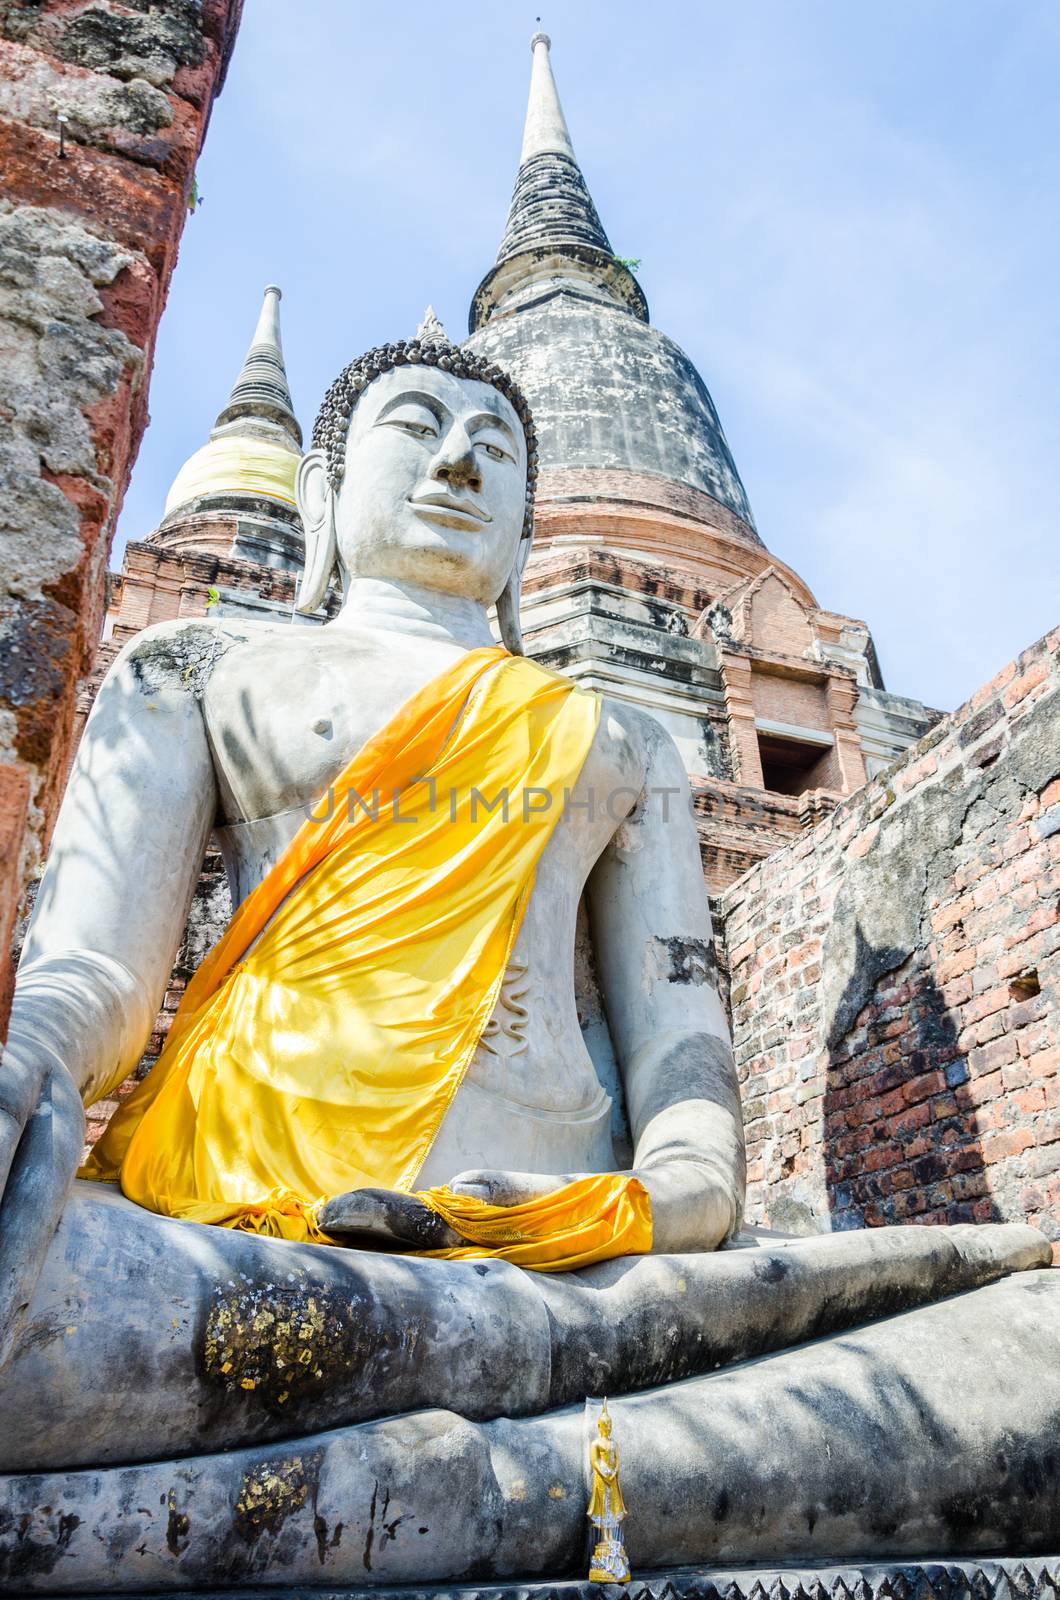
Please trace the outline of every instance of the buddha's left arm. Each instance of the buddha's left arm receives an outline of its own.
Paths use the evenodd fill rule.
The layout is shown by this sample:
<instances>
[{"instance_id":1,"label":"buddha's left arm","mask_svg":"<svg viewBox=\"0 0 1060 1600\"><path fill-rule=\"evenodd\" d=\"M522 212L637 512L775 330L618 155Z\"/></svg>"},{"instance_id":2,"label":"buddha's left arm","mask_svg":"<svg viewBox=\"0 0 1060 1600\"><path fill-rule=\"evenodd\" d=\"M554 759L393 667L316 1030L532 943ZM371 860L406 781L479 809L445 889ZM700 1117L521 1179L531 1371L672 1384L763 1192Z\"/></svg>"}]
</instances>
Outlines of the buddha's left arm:
<instances>
[{"instance_id":1,"label":"buddha's left arm","mask_svg":"<svg viewBox=\"0 0 1060 1600\"><path fill-rule=\"evenodd\" d=\"M642 724L647 747L645 785L637 806L619 829L588 882L588 905L601 992L623 1079L634 1142L634 1170L651 1195L655 1252L713 1250L741 1226L746 1169L740 1101L728 1026L717 989L710 913L684 767L672 741L661 727L645 717Z\"/></svg>"}]
</instances>

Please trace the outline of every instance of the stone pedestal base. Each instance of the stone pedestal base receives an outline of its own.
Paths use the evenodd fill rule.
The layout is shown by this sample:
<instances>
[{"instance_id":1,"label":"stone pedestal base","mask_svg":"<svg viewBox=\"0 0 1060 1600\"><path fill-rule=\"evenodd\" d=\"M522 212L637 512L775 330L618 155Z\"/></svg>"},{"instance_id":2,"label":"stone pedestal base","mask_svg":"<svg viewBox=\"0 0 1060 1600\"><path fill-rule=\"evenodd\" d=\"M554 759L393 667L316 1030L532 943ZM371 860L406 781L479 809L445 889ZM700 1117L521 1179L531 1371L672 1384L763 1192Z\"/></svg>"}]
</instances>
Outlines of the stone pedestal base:
<instances>
[{"instance_id":1,"label":"stone pedestal base","mask_svg":"<svg viewBox=\"0 0 1060 1600\"><path fill-rule=\"evenodd\" d=\"M265 1594L532 1595L590 1587L547 1580L588 1573L585 1393L603 1370L619 1379L622 1393L608 1386L630 1515L625 1540L643 1600L988 1600L1060 1600L1055 1564L1042 1579L1041 1555L1060 1546L1060 1272L1036 1269L1049 1244L1027 1227L885 1230L716 1255L606 1263L567 1285L484 1262L470 1284L458 1264L405 1260L236 1237L119 1208L124 1252L104 1252L117 1201L53 1251L28 1339L0 1385L0 1415L18 1419L0 1437L13 1469L0 1474L0 1595ZM255 1331L261 1306L293 1307L296 1289L312 1314L319 1370L295 1417L270 1404L268 1360L276 1317ZM202 1330L215 1306L225 1310L235 1378L252 1377L234 1395L208 1371ZM904 1557L927 1550L937 1577L904 1576ZM977 1552L1015 1552L996 1584ZM173 1449L157 1458L114 1462L118 1448L139 1455L165 1439ZM231 1249L249 1264L233 1297ZM430 1402L445 1393L474 1412L470 1417ZM128 1283L136 1317L112 1311ZM100 1399L100 1373L123 1381ZM82 1283L99 1287L91 1320ZM401 1414L372 1416L387 1395ZM537 1413L511 1417L505 1396ZM950 1559L961 1576L941 1593ZM178 1300L177 1266L191 1263ZM286 1273L261 1277L275 1257Z\"/></svg>"},{"instance_id":2,"label":"stone pedestal base","mask_svg":"<svg viewBox=\"0 0 1060 1600\"><path fill-rule=\"evenodd\" d=\"M1056 1600L1060 1593L1060 1557L926 1560L826 1567L763 1567L726 1570L702 1567L682 1567L634 1575L627 1586L605 1586L582 1580L535 1581L480 1586L426 1585L411 1587L319 1587L304 1585L232 1590L196 1589L184 1592L196 1600L603 1600L609 1595L636 1600ZM68 1600L101 1600L99 1591L64 1598ZM152 1600L151 1594L124 1594L121 1600Z\"/></svg>"}]
</instances>

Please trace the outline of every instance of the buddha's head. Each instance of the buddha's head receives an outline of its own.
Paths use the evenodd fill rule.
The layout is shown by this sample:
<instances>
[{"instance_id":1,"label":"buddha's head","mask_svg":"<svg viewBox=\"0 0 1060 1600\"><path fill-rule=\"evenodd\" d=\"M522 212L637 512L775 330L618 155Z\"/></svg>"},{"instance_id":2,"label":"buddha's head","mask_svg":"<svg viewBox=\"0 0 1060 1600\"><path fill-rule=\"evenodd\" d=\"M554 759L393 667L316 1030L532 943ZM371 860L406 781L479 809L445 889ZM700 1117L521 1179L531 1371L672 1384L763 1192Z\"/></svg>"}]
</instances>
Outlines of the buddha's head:
<instances>
[{"instance_id":1,"label":"buddha's head","mask_svg":"<svg viewBox=\"0 0 1060 1600\"><path fill-rule=\"evenodd\" d=\"M510 649L518 649L518 590L531 536L536 441L528 406L513 380L499 368L442 340L416 340L375 349L347 367L327 392L313 431L313 447L299 465L297 494L306 536L306 563L298 593L297 610L310 613L323 602L336 562L346 586L351 578L396 579L497 607L502 636Z\"/></svg>"}]
</instances>

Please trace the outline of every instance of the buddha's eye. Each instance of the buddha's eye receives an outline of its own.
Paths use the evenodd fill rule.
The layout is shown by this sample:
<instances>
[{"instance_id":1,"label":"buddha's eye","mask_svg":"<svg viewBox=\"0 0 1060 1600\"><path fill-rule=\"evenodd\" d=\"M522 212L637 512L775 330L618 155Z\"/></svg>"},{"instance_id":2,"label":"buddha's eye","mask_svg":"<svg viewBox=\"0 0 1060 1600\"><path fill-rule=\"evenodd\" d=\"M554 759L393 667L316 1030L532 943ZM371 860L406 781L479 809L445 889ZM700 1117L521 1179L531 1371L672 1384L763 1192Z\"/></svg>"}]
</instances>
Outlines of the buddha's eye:
<instances>
[{"instance_id":1,"label":"buddha's eye","mask_svg":"<svg viewBox=\"0 0 1060 1600\"><path fill-rule=\"evenodd\" d=\"M501 446L495 443L486 441L480 441L482 447L490 458L495 461L514 460L513 456Z\"/></svg>"},{"instance_id":2,"label":"buddha's eye","mask_svg":"<svg viewBox=\"0 0 1060 1600\"><path fill-rule=\"evenodd\" d=\"M398 427L417 438L433 439L438 437L438 425L436 420L426 408L418 405L410 404L394 409L381 419L383 425Z\"/></svg>"}]
</instances>

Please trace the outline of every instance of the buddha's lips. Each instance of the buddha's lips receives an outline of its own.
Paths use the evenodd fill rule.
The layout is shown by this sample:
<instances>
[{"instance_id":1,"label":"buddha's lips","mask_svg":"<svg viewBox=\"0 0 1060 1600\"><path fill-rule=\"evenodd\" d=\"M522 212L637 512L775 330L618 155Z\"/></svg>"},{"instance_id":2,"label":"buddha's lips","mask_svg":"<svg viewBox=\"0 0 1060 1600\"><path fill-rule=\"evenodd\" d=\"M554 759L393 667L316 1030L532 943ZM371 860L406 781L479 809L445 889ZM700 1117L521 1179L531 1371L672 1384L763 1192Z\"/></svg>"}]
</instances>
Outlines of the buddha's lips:
<instances>
[{"instance_id":1,"label":"buddha's lips","mask_svg":"<svg viewBox=\"0 0 1060 1600\"><path fill-rule=\"evenodd\" d=\"M414 509L430 511L452 511L482 523L489 523L492 519L489 513L467 501L459 500L441 493L408 498L408 502Z\"/></svg>"}]
</instances>

